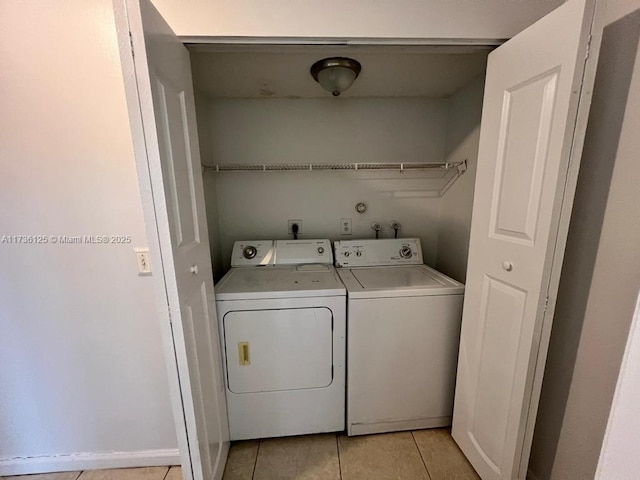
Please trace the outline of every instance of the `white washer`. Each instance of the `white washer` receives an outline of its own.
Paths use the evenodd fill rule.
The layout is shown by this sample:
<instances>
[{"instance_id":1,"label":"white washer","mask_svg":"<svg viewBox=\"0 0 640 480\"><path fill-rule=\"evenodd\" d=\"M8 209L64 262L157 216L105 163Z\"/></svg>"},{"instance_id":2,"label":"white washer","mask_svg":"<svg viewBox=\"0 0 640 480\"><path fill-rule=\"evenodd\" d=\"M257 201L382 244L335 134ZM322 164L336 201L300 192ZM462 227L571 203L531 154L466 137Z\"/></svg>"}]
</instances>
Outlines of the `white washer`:
<instances>
[{"instance_id":1,"label":"white washer","mask_svg":"<svg viewBox=\"0 0 640 480\"><path fill-rule=\"evenodd\" d=\"M446 426L451 424L464 285L423 264L421 247L419 239L335 241L336 267L348 293L347 362L347 435L355 435Z\"/></svg>"},{"instance_id":2,"label":"white washer","mask_svg":"<svg viewBox=\"0 0 640 480\"><path fill-rule=\"evenodd\" d=\"M222 342L224 373L231 440L236 440L338 431L344 430L345 408L345 361L346 291L333 266L332 248L329 240L274 241L236 242L232 255L232 268L216 287L217 309Z\"/></svg>"}]
</instances>

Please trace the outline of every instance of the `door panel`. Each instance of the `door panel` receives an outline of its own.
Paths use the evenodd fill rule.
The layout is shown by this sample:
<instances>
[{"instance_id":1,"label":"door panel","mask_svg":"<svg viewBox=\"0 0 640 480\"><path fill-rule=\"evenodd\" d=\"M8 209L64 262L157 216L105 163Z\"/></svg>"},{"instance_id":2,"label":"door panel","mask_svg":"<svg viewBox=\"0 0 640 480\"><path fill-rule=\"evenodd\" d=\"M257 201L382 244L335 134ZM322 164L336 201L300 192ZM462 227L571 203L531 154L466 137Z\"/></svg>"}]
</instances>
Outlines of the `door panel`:
<instances>
[{"instance_id":1,"label":"door panel","mask_svg":"<svg viewBox=\"0 0 640 480\"><path fill-rule=\"evenodd\" d=\"M328 308L317 307L315 308L231 311L224 315L224 324L227 372L229 389L234 393L253 393L328 387L332 381L333 350L332 313Z\"/></svg>"},{"instance_id":2,"label":"door panel","mask_svg":"<svg viewBox=\"0 0 640 480\"><path fill-rule=\"evenodd\" d=\"M424 295L412 297L349 299L347 345L349 360L347 374L347 428L349 434L374 433L382 431L393 431L396 426L406 429L448 425L452 413L457 347L459 336L462 306L462 295Z\"/></svg>"},{"instance_id":3,"label":"door panel","mask_svg":"<svg viewBox=\"0 0 640 480\"><path fill-rule=\"evenodd\" d=\"M534 240L541 199L543 181L550 137L551 121L555 103L558 72L554 71L533 79L506 91L503 101L504 106L499 128L498 155L496 162L496 175L494 183L497 188L493 195L494 202L491 213L491 230L494 236L501 236L504 241L509 237L532 244Z\"/></svg>"},{"instance_id":4,"label":"door panel","mask_svg":"<svg viewBox=\"0 0 640 480\"><path fill-rule=\"evenodd\" d=\"M474 401L475 415L468 434L485 458L497 469L504 452L507 418L502 413L508 410L514 384L519 344L522 331L524 309L527 295L523 290L485 275L479 321L481 330L486 337L494 339L504 347L499 349L479 347L479 359L477 373L476 395Z\"/></svg>"},{"instance_id":5,"label":"door panel","mask_svg":"<svg viewBox=\"0 0 640 480\"><path fill-rule=\"evenodd\" d=\"M191 385L194 391L193 400L197 418L207 419L208 428L202 430L198 445L203 471L212 472L221 448L222 439L219 433L222 429L221 423L225 420L222 416L216 398L215 383L206 378L202 378L202 374L216 371L215 362L220 360L210 348L209 340L212 336L211 330L217 327L201 320L210 317L208 301L207 285L203 281L189 298L185 299L183 309L183 327L185 338L189 344L197 346L187 350L188 360L190 368ZM202 355L201 352L211 351L211 355Z\"/></svg>"},{"instance_id":6,"label":"door panel","mask_svg":"<svg viewBox=\"0 0 640 480\"><path fill-rule=\"evenodd\" d=\"M143 205L148 231L157 292L160 306L159 315L162 325L175 421L185 480L221 479L229 447L229 435L222 372L219 332L217 326L212 271L208 240L189 53L148 0L115 0L116 18L134 146L143 197ZM144 204L151 197L152 205Z\"/></svg>"},{"instance_id":7,"label":"door panel","mask_svg":"<svg viewBox=\"0 0 640 480\"><path fill-rule=\"evenodd\" d=\"M185 92L174 86L158 72L154 71L156 87L153 91L154 95L154 102L159 108L160 123L159 142L162 156L165 161L162 164L163 175L166 179L166 187L168 200L172 208L168 212L173 234L173 239L177 248L182 248L199 243L199 239L196 188L192 174L194 167L189 148L189 133Z\"/></svg>"},{"instance_id":8,"label":"door panel","mask_svg":"<svg viewBox=\"0 0 640 480\"><path fill-rule=\"evenodd\" d=\"M574 177L568 178L571 152L579 151L573 138L583 138L576 125L594 3L589 0L571 0L491 53L488 60L471 233L452 432L453 437L484 480L525 478L536 407L539 396L552 312L545 317L548 296L555 296L568 224L559 221L571 208Z\"/></svg>"}]
</instances>

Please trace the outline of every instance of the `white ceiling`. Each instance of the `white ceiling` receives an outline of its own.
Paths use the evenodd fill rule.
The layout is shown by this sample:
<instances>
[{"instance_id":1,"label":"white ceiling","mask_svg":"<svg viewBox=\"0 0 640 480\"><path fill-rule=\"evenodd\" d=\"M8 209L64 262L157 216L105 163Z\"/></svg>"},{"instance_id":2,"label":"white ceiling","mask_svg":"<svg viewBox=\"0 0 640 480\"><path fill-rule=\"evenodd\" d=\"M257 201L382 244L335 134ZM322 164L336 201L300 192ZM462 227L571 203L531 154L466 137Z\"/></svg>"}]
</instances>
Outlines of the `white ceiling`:
<instances>
[{"instance_id":1,"label":"white ceiling","mask_svg":"<svg viewBox=\"0 0 640 480\"><path fill-rule=\"evenodd\" d=\"M484 74L489 47L401 46L240 46L190 45L194 87L210 97L243 98L309 98L330 96L313 79L309 72L311 65L319 59L334 56L345 56L358 60L362 66L362 72L354 84L343 96L347 97L378 97L401 96L448 97L476 77Z\"/></svg>"}]
</instances>

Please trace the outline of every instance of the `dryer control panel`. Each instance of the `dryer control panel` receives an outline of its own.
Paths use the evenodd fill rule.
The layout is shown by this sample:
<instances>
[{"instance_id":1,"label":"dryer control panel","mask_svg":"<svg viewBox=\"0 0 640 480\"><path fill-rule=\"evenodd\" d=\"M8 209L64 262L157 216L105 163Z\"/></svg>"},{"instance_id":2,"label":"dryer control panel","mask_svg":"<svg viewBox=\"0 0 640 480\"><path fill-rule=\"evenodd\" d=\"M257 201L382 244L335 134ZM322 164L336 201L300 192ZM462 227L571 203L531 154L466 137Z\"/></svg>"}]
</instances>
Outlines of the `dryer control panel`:
<instances>
[{"instance_id":1,"label":"dryer control panel","mask_svg":"<svg viewBox=\"0 0 640 480\"><path fill-rule=\"evenodd\" d=\"M333 253L329 239L305 239L303 240L269 240L239 241L235 242L231 258L231 267L290 265L319 264L333 265Z\"/></svg>"},{"instance_id":2,"label":"dryer control panel","mask_svg":"<svg viewBox=\"0 0 640 480\"><path fill-rule=\"evenodd\" d=\"M333 265L333 257L331 243L328 239L305 239L303 240L276 240L276 265L309 264L324 264Z\"/></svg>"},{"instance_id":3,"label":"dryer control panel","mask_svg":"<svg viewBox=\"0 0 640 480\"><path fill-rule=\"evenodd\" d=\"M334 243L335 255L335 263L336 267L354 267L400 265L408 265L423 264L423 258L420 240L416 238L409 239L397 239L357 240L337 241Z\"/></svg>"},{"instance_id":4,"label":"dryer control panel","mask_svg":"<svg viewBox=\"0 0 640 480\"><path fill-rule=\"evenodd\" d=\"M239 241L235 242L231 258L231 267L248 266L273 266L275 259L275 248L273 240L256 240L254 241Z\"/></svg>"}]
</instances>

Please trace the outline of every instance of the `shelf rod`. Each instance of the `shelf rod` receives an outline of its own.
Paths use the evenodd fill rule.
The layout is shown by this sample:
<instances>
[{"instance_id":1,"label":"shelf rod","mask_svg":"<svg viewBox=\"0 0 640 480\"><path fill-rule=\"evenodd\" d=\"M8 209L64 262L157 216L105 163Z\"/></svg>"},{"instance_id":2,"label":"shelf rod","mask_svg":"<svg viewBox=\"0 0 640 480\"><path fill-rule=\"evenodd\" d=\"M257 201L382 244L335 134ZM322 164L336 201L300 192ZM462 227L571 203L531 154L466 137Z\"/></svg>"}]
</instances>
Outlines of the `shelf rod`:
<instances>
[{"instance_id":1,"label":"shelf rod","mask_svg":"<svg viewBox=\"0 0 640 480\"><path fill-rule=\"evenodd\" d=\"M412 163L352 163L330 164L229 164L203 165L203 168L219 172L286 171L331 171L350 170L354 171L367 170L394 170L402 173L409 170L423 170L438 169L449 170L461 167L466 167L466 160L459 162L434 162Z\"/></svg>"}]
</instances>

